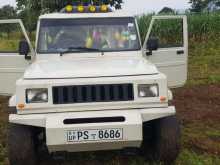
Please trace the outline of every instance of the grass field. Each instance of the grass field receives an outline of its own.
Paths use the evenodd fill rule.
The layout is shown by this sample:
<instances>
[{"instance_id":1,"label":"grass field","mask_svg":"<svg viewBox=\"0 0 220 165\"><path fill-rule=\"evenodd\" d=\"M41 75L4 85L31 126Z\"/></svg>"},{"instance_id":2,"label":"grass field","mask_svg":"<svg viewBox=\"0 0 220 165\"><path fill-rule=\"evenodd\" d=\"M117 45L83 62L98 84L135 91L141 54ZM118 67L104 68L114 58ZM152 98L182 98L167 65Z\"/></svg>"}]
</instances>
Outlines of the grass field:
<instances>
[{"instance_id":1,"label":"grass field","mask_svg":"<svg viewBox=\"0 0 220 165\"><path fill-rule=\"evenodd\" d=\"M189 18L190 28L189 59L189 73L187 85L183 88L174 90L174 99L173 103L177 109L177 115L181 122L182 130L182 139L181 141L182 145L181 152L175 164L176 165L220 165L220 84L220 28L220 15L214 15L211 17L196 15ZM92 153L88 154L77 154L74 161L70 161L67 163L59 163L65 165L76 165L74 164L91 165L158 165L162 163L150 162L139 156L124 156L115 152L108 152L106 153L100 153L96 154ZM5 111L7 108L7 98L1 96L0 101L0 165L8 165L7 156L7 149L6 140L8 115ZM49 162L44 165L55 164L54 162ZM144 34L143 28L141 28L141 33ZM0 41L0 49L2 45ZM13 40L9 42L13 43ZM147 18L145 18L147 23Z\"/></svg>"}]
</instances>

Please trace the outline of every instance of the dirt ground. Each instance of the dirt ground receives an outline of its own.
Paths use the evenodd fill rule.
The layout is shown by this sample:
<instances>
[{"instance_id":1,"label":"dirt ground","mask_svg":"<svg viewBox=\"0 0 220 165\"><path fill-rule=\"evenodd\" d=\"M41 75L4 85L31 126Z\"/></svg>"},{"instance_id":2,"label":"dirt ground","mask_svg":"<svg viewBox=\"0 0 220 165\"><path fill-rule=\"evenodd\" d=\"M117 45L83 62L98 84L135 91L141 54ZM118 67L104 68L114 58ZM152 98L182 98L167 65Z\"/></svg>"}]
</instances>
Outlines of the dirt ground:
<instances>
[{"instance_id":1,"label":"dirt ground","mask_svg":"<svg viewBox=\"0 0 220 165\"><path fill-rule=\"evenodd\" d=\"M173 103L176 107L178 116L181 121L182 125L183 146L191 148L199 152L212 154L216 155L220 157L220 84L215 85L207 85L190 87L178 89L174 91L174 99Z\"/></svg>"},{"instance_id":2,"label":"dirt ground","mask_svg":"<svg viewBox=\"0 0 220 165\"><path fill-rule=\"evenodd\" d=\"M176 106L178 118L180 119L182 128L182 150L187 149L200 154L204 154L213 155L220 158L220 84L218 85L208 85L200 86L186 87L174 90L174 100L172 104ZM1 96L0 103L0 161L0 165L7 164L6 138L7 118L7 114L5 110L7 106L7 98ZM92 156L85 161L85 156L80 157L77 164L105 164L96 159L96 157ZM112 164L130 164L128 160L123 158L114 157L112 161L118 163L109 163ZM141 160L140 163L136 162L135 164L143 164ZM108 157L106 162L109 162ZM176 164L181 164L180 162Z\"/></svg>"}]
</instances>

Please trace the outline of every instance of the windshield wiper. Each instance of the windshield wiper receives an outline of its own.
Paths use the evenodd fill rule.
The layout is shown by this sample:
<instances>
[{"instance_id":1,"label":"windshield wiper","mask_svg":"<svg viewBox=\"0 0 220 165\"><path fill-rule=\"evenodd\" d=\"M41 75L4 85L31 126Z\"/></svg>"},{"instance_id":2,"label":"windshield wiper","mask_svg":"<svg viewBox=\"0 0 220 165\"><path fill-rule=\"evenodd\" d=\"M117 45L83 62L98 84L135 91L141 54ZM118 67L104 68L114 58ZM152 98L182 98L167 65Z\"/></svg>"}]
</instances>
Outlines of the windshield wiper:
<instances>
[{"instance_id":1,"label":"windshield wiper","mask_svg":"<svg viewBox=\"0 0 220 165\"><path fill-rule=\"evenodd\" d=\"M60 56L63 56L64 54L73 53L77 51L78 50L89 51L93 51L97 52L95 51L99 52L102 50L94 48L80 47L69 47L68 49L62 52L60 52Z\"/></svg>"}]
</instances>

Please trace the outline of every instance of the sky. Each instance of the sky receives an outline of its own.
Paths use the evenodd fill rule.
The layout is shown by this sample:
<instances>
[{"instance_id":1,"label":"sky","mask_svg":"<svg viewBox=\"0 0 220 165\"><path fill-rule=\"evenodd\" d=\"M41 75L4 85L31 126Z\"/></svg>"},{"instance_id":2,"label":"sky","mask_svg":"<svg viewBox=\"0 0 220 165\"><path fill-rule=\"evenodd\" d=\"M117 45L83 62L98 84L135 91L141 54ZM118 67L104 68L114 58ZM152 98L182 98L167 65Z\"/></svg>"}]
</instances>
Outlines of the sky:
<instances>
[{"instance_id":1,"label":"sky","mask_svg":"<svg viewBox=\"0 0 220 165\"><path fill-rule=\"evenodd\" d=\"M147 13L155 11L159 11L160 10L164 7L170 7L174 9L181 10L182 10L186 9L190 7L189 0L124 0L123 9L124 10L128 11L134 14L138 14ZM0 0L0 6L2 6L8 4L15 6L15 0Z\"/></svg>"},{"instance_id":2,"label":"sky","mask_svg":"<svg viewBox=\"0 0 220 165\"><path fill-rule=\"evenodd\" d=\"M157 12L161 10L164 6L169 7L178 10L182 10L186 9L190 7L189 0L124 0L124 9L129 11L135 14L147 13L155 11Z\"/></svg>"}]
</instances>

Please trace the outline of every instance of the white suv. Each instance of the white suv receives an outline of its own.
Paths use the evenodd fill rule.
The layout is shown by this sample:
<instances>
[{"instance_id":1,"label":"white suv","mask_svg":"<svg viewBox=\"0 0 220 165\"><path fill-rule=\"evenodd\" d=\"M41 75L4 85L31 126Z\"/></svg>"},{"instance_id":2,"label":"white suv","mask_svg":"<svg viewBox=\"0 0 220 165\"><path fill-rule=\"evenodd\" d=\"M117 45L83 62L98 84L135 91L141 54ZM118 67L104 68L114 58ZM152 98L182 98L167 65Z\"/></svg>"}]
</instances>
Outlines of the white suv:
<instances>
[{"instance_id":1,"label":"white suv","mask_svg":"<svg viewBox=\"0 0 220 165\"><path fill-rule=\"evenodd\" d=\"M2 94L14 94L9 101L10 113L9 120L10 124L9 133L9 157L11 165L36 164L38 159L38 149L44 146L48 154L59 152L73 152L107 150L139 149L144 153L150 149L152 155L157 159L168 162L175 160L179 150L179 124L175 116L175 106L168 106L168 101L173 99L169 88L184 86L187 78L187 61L188 49L187 20L186 16L156 16L152 19L146 39L142 47L136 18L129 14L116 12L78 13L69 12L49 14L40 16L36 33L36 51L31 47L31 43L20 20L1 20L0 23L16 23L20 24L26 40L20 42L18 53L0 53L0 79L1 83L0 90ZM162 46L161 42L153 33L157 21L168 21L177 20L181 23L180 29L181 43L173 46ZM18 77L15 92L13 85Z\"/></svg>"}]
</instances>

